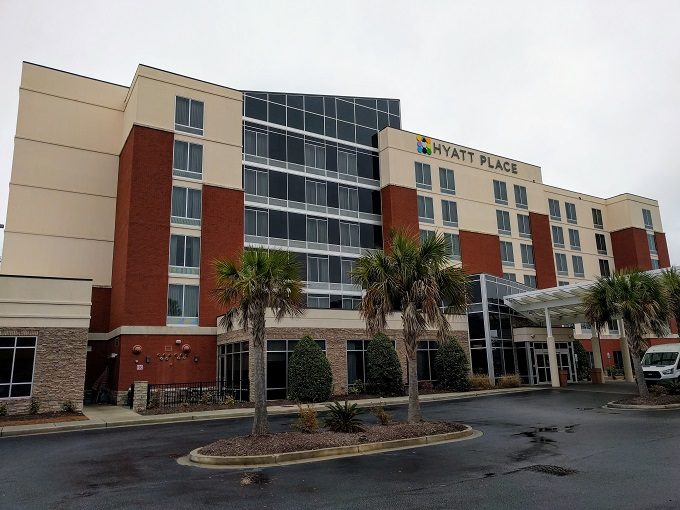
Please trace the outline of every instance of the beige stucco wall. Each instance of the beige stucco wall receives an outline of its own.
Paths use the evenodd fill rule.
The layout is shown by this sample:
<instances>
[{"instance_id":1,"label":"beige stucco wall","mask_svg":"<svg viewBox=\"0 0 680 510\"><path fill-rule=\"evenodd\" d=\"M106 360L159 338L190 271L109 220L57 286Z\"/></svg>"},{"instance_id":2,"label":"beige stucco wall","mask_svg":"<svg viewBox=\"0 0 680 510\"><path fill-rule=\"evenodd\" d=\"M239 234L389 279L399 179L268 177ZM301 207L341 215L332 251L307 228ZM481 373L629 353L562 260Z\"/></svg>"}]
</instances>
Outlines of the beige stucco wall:
<instances>
[{"instance_id":1,"label":"beige stucco wall","mask_svg":"<svg viewBox=\"0 0 680 510\"><path fill-rule=\"evenodd\" d=\"M658 202L654 200L630 194L622 194L605 200L609 221L608 230L615 231L630 227L634 227L644 229L645 227L643 218L642 209L646 209L650 211L652 216L653 230L659 232L663 232L661 217Z\"/></svg>"}]
</instances>

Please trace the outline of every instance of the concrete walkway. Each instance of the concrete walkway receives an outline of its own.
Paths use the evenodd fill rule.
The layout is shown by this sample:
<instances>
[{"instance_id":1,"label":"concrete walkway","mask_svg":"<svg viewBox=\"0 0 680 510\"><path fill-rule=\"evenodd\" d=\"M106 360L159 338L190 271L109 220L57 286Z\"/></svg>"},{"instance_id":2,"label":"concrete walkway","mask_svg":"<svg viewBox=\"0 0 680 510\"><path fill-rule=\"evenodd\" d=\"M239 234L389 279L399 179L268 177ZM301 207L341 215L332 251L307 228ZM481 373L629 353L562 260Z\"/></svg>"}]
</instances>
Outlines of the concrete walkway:
<instances>
[{"instance_id":1,"label":"concrete walkway","mask_svg":"<svg viewBox=\"0 0 680 510\"><path fill-rule=\"evenodd\" d=\"M84 407L83 413L89 419L81 421L10 426L0 428L0 437L8 437L24 435L119 427L158 424L189 421L214 420L248 417L253 416L254 408L231 409L152 415L141 415L126 407L106 405L94 405ZM552 389L548 386L533 386L527 387L474 391L466 392L429 394L420 396L420 402L445 401L506 394L511 393L520 393ZM408 404L408 396L366 399L352 401L360 407L372 407L378 405L390 406ZM268 406L268 413L274 415L297 414L297 405L285 405L283 406ZM317 410L325 410L326 403L312 404Z\"/></svg>"}]
</instances>

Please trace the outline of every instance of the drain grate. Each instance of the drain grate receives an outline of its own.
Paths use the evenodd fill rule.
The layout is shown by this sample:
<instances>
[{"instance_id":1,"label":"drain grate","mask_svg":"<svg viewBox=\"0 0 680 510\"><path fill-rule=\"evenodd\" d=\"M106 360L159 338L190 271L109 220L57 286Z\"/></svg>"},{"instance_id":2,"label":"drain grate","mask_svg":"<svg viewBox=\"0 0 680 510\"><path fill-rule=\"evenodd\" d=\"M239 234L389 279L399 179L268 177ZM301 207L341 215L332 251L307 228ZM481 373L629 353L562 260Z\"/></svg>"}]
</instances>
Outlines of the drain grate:
<instances>
[{"instance_id":1,"label":"drain grate","mask_svg":"<svg viewBox=\"0 0 680 510\"><path fill-rule=\"evenodd\" d=\"M542 465L538 464L536 465L532 465L524 468L521 470L536 472L553 475L554 476L566 476L578 473L578 471L560 466L550 465Z\"/></svg>"}]
</instances>

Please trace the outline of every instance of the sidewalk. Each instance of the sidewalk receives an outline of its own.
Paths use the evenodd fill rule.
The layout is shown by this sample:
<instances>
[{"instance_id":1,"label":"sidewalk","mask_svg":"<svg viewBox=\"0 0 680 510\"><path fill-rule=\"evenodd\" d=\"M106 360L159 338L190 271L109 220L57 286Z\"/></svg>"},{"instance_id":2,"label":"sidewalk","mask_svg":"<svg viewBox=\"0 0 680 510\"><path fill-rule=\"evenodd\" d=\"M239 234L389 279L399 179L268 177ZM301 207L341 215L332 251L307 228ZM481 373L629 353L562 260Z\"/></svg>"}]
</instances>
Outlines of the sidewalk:
<instances>
[{"instance_id":1,"label":"sidewalk","mask_svg":"<svg viewBox=\"0 0 680 510\"><path fill-rule=\"evenodd\" d=\"M42 424L8 426L0 428L0 437L7 437L93 429L171 423L178 422L213 420L248 417L253 416L254 408L236 409L228 409L155 415L141 415L126 407L103 405L84 406L83 414L89 419L83 421ZM545 386L516 388L450 393L429 394L420 396L421 402L446 401L504 394L530 392L551 389ZM397 397L379 398L350 401L361 407L372 407L380 404L386 406L408 404L408 396ZM268 414L277 415L296 414L298 408L294 405L268 406ZM312 404L317 410L325 410L326 403Z\"/></svg>"}]
</instances>

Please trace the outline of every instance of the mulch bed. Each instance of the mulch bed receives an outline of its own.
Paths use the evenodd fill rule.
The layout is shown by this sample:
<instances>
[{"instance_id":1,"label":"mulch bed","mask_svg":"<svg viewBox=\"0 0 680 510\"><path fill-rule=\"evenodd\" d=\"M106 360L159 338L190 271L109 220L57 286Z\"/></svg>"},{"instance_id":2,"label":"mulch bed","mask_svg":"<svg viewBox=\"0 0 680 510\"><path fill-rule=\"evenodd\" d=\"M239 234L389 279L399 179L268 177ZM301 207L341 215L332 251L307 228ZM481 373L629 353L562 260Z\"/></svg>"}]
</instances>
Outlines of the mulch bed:
<instances>
[{"instance_id":1,"label":"mulch bed","mask_svg":"<svg viewBox=\"0 0 680 510\"><path fill-rule=\"evenodd\" d=\"M200 449L199 453L205 455L228 456L242 456L274 454L298 451L313 450L332 447L347 446L376 442L418 437L429 435L460 431L466 427L462 424L450 422L421 422L416 424L396 423L385 426L377 425L365 425L365 432L353 433L338 433L327 431L322 431L310 434L299 432L288 432L272 434L265 436L241 436L219 440Z\"/></svg>"},{"instance_id":2,"label":"mulch bed","mask_svg":"<svg viewBox=\"0 0 680 510\"><path fill-rule=\"evenodd\" d=\"M680 404L680 395L661 395L657 396L651 395L648 399L643 399L639 397L629 398L616 401L614 402L618 404L633 405L657 405Z\"/></svg>"},{"instance_id":3,"label":"mulch bed","mask_svg":"<svg viewBox=\"0 0 680 510\"><path fill-rule=\"evenodd\" d=\"M162 407L143 410L138 412L138 414L145 415L157 415L206 411L211 411L227 409L241 409L254 408L255 404L252 402L236 402L235 405L203 404L184 404L174 407ZM287 406L296 407L297 403L287 400L275 400L266 402L268 406Z\"/></svg>"},{"instance_id":4,"label":"mulch bed","mask_svg":"<svg viewBox=\"0 0 680 510\"><path fill-rule=\"evenodd\" d=\"M78 421L87 420L88 418L81 413L59 412L52 412L48 413L45 413L33 415L22 415L0 416L0 427L20 425L41 424L63 422Z\"/></svg>"}]
</instances>

